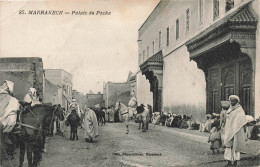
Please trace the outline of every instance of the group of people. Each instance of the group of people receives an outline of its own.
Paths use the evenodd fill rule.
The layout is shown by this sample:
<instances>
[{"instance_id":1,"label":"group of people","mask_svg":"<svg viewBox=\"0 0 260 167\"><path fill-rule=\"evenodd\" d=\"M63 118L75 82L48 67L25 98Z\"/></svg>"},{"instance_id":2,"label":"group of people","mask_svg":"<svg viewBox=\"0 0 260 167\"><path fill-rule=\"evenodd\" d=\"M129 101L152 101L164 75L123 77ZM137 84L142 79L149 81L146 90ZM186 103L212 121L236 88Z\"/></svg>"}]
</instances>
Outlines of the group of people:
<instances>
[{"instance_id":1,"label":"group of people","mask_svg":"<svg viewBox=\"0 0 260 167\"><path fill-rule=\"evenodd\" d=\"M65 124L70 126L70 140L78 140L78 136L77 131L78 127L81 127L84 131L84 137L86 142L90 142L93 143L95 138L99 136L98 131L98 126L97 117L95 113L92 109L88 108L83 110L80 109L79 105L76 101L76 99L72 99L72 103L70 105L67 113L65 119Z\"/></svg>"}]
</instances>

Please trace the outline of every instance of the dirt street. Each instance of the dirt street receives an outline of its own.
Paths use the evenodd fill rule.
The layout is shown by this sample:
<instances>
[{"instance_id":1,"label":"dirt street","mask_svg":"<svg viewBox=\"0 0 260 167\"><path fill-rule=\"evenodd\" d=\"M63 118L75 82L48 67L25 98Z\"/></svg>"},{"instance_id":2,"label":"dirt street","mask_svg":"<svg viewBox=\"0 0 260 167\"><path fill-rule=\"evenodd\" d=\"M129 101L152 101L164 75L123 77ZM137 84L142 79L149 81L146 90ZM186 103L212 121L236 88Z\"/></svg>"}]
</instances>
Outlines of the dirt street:
<instances>
[{"instance_id":1,"label":"dirt street","mask_svg":"<svg viewBox=\"0 0 260 167\"><path fill-rule=\"evenodd\" d=\"M84 141L83 132L81 128L79 131L79 141L69 141L69 128L68 128L64 138L56 135L47 139L46 148L48 152L45 154L40 166L45 167L90 167L94 166L101 167L111 166L115 167L124 166L152 166L156 167L169 166L210 166L208 167L217 166L223 166L227 163L223 159L223 154L210 155L209 146L204 144L183 138L179 136L164 132L155 127L155 125L150 125L150 130L144 134L138 129L137 124L130 124L130 134L125 134L125 127L123 123L116 123L112 124L107 124L99 128L100 135L96 143L88 143ZM259 163L259 159L254 159L245 155L242 155L242 159L239 166L257 166ZM12 161L14 166L18 165L17 159ZM28 166L26 161L24 166Z\"/></svg>"}]
</instances>

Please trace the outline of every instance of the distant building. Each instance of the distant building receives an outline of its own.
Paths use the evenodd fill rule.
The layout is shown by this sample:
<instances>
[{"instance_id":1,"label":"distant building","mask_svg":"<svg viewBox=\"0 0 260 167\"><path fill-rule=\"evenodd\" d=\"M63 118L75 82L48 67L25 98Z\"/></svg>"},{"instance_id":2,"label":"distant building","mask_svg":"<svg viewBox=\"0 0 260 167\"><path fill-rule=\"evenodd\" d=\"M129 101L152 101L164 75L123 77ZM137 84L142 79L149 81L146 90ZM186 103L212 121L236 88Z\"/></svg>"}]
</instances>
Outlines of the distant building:
<instances>
[{"instance_id":1,"label":"distant building","mask_svg":"<svg viewBox=\"0 0 260 167\"><path fill-rule=\"evenodd\" d=\"M72 96L75 100L76 98L77 103L78 103L80 108L82 109L86 109L87 107L87 98L84 93L78 92L75 90L73 90L73 92Z\"/></svg>"},{"instance_id":2,"label":"distant building","mask_svg":"<svg viewBox=\"0 0 260 167\"><path fill-rule=\"evenodd\" d=\"M52 83L48 80L45 77L44 80L44 88L43 99L43 103L61 104L62 104L62 99L63 95L62 88L58 85L56 85Z\"/></svg>"},{"instance_id":3,"label":"distant building","mask_svg":"<svg viewBox=\"0 0 260 167\"><path fill-rule=\"evenodd\" d=\"M87 108L93 107L97 105L101 106L99 107L104 107L103 100L103 93L102 95L100 91L98 94L95 94L90 90L88 94L86 94L87 107L89 107Z\"/></svg>"},{"instance_id":4,"label":"distant building","mask_svg":"<svg viewBox=\"0 0 260 167\"><path fill-rule=\"evenodd\" d=\"M103 98L105 102L105 106L107 107L113 105L119 100L124 104L127 105L130 99L130 84L129 82L121 83L115 83L109 82L104 85L103 96Z\"/></svg>"},{"instance_id":5,"label":"distant building","mask_svg":"<svg viewBox=\"0 0 260 167\"><path fill-rule=\"evenodd\" d=\"M73 85L72 81L73 75L61 69L46 69L45 71L45 75L46 79L50 81L52 83L56 85L57 85L62 88L62 94L63 92L62 99L62 106L67 110L70 103L71 103L72 99L72 85Z\"/></svg>"}]
</instances>

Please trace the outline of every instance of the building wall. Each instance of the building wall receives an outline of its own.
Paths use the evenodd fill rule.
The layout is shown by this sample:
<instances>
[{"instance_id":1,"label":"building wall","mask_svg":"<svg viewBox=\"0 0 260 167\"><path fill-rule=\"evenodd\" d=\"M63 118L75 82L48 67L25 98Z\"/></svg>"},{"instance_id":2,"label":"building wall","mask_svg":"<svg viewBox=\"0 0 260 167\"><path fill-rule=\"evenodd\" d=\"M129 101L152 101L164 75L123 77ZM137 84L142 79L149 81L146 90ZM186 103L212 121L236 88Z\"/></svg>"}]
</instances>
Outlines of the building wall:
<instances>
[{"instance_id":1,"label":"building wall","mask_svg":"<svg viewBox=\"0 0 260 167\"><path fill-rule=\"evenodd\" d=\"M93 107L98 104L100 104L100 106L103 101L103 94L86 94L86 100L87 102L86 103L88 108Z\"/></svg>"},{"instance_id":2,"label":"building wall","mask_svg":"<svg viewBox=\"0 0 260 167\"><path fill-rule=\"evenodd\" d=\"M137 91L136 92L138 93L136 93L138 105L142 104L146 105L148 104L152 106L153 106L153 94L154 93L150 92L150 84L149 82L143 74L139 71L136 75L136 87Z\"/></svg>"},{"instance_id":3,"label":"building wall","mask_svg":"<svg viewBox=\"0 0 260 167\"><path fill-rule=\"evenodd\" d=\"M34 57L29 58L22 57L18 58L0 58L0 83L1 83L5 80L9 80L13 82L14 82L14 96L19 100L23 100L24 96L28 93L30 87L32 87L36 88L40 98L43 98L43 63L41 58Z\"/></svg>"},{"instance_id":4,"label":"building wall","mask_svg":"<svg viewBox=\"0 0 260 167\"><path fill-rule=\"evenodd\" d=\"M198 69L196 62L190 61L189 58L189 54L185 46L183 46L177 50L171 55L167 56L164 60L163 83L163 97L164 107L163 107L166 112L174 112L172 113L191 115L197 120L201 120L205 118L206 108L206 84L204 75L203 71Z\"/></svg>"},{"instance_id":5,"label":"building wall","mask_svg":"<svg viewBox=\"0 0 260 167\"><path fill-rule=\"evenodd\" d=\"M70 103L72 99L72 86L73 86L72 82L73 76L67 72L61 69L46 69L45 72L45 77L52 83L61 87L62 89L62 107L63 107L67 110Z\"/></svg>"},{"instance_id":6,"label":"building wall","mask_svg":"<svg viewBox=\"0 0 260 167\"><path fill-rule=\"evenodd\" d=\"M127 105L130 99L130 83L116 83L108 82L105 87L104 90L105 93L106 91L104 98L106 107L113 105L120 99L123 104Z\"/></svg>"},{"instance_id":7,"label":"building wall","mask_svg":"<svg viewBox=\"0 0 260 167\"><path fill-rule=\"evenodd\" d=\"M213 0L201 0L202 4L200 9L200 0L186 0L182 1L176 0L166 0L164 1L160 1L158 5L140 28L138 36L139 40L138 47L139 65L143 63L148 58L152 56L159 51L162 50L164 58L163 83L163 109L167 111L172 111L176 113L192 114L198 120L204 117L206 106L206 86L205 77L202 71L196 67L196 63L189 60L189 52L188 52L185 44L188 40L202 32L215 22L221 19L241 5L250 1L251 0L235 0L233 8L227 12L225 10L226 1L222 0L219 1L219 16L215 19L213 19ZM259 68L260 59L258 55L256 61L256 80L255 89L256 93L255 102L259 104L255 105L256 116L260 116L260 105L258 102L260 98L260 89L258 85L260 85L260 66ZM141 93L139 83L144 81L140 75L137 78L137 84L138 98L142 100L148 97L145 93ZM259 17L259 1L255 0L252 4L254 12ZM259 30L257 30L256 56L259 52ZM176 40L176 20L179 19L179 38ZM187 16L186 12L189 8L189 31L186 31ZM143 84L143 90L149 90L149 84ZM167 27L169 30L169 43L167 46ZM161 41L159 36L159 32L161 32ZM159 40L161 44L159 48ZM153 41L154 43L154 50L153 47Z\"/></svg>"},{"instance_id":8,"label":"building wall","mask_svg":"<svg viewBox=\"0 0 260 167\"><path fill-rule=\"evenodd\" d=\"M62 95L60 93L61 88L56 85L53 84L45 78L45 85L44 83L45 90L43 98L43 103L62 104Z\"/></svg>"},{"instance_id":9,"label":"building wall","mask_svg":"<svg viewBox=\"0 0 260 167\"><path fill-rule=\"evenodd\" d=\"M258 27L256 33L256 64L255 81L255 118L259 118L260 116L260 37L260 33L259 29L260 25L259 17L260 13L260 4L258 0L255 0L251 5L254 12L258 18L258 22L257 27Z\"/></svg>"},{"instance_id":10,"label":"building wall","mask_svg":"<svg viewBox=\"0 0 260 167\"><path fill-rule=\"evenodd\" d=\"M72 95L75 100L76 98L76 100L79 105L81 109L86 109L87 105L87 98L83 93L79 92L78 92L75 90L73 90L73 95Z\"/></svg>"}]
</instances>

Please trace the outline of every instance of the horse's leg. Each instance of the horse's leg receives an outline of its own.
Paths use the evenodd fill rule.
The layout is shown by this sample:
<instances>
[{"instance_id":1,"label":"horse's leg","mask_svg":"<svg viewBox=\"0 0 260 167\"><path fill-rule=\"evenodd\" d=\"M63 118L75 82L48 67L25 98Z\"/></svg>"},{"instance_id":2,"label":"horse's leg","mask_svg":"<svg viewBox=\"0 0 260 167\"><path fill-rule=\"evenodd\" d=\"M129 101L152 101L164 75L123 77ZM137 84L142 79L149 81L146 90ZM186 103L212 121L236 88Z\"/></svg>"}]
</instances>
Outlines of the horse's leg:
<instances>
[{"instance_id":1,"label":"horse's leg","mask_svg":"<svg viewBox=\"0 0 260 167\"><path fill-rule=\"evenodd\" d=\"M22 167L23 165L24 160L24 156L26 148L26 144L25 141L21 141L20 144L20 148L19 163L19 167Z\"/></svg>"},{"instance_id":2,"label":"horse's leg","mask_svg":"<svg viewBox=\"0 0 260 167\"><path fill-rule=\"evenodd\" d=\"M76 126L72 126L72 140L75 140L75 130Z\"/></svg>"},{"instance_id":3,"label":"horse's leg","mask_svg":"<svg viewBox=\"0 0 260 167\"><path fill-rule=\"evenodd\" d=\"M70 126L70 140L72 140L72 131L73 129L71 125Z\"/></svg>"},{"instance_id":4,"label":"horse's leg","mask_svg":"<svg viewBox=\"0 0 260 167\"><path fill-rule=\"evenodd\" d=\"M27 153L28 167L33 167L32 160L32 143L30 142L25 143L27 144Z\"/></svg>"},{"instance_id":5,"label":"horse's leg","mask_svg":"<svg viewBox=\"0 0 260 167\"><path fill-rule=\"evenodd\" d=\"M76 140L78 140L78 134L77 133L78 127L77 125L75 130Z\"/></svg>"}]
</instances>

